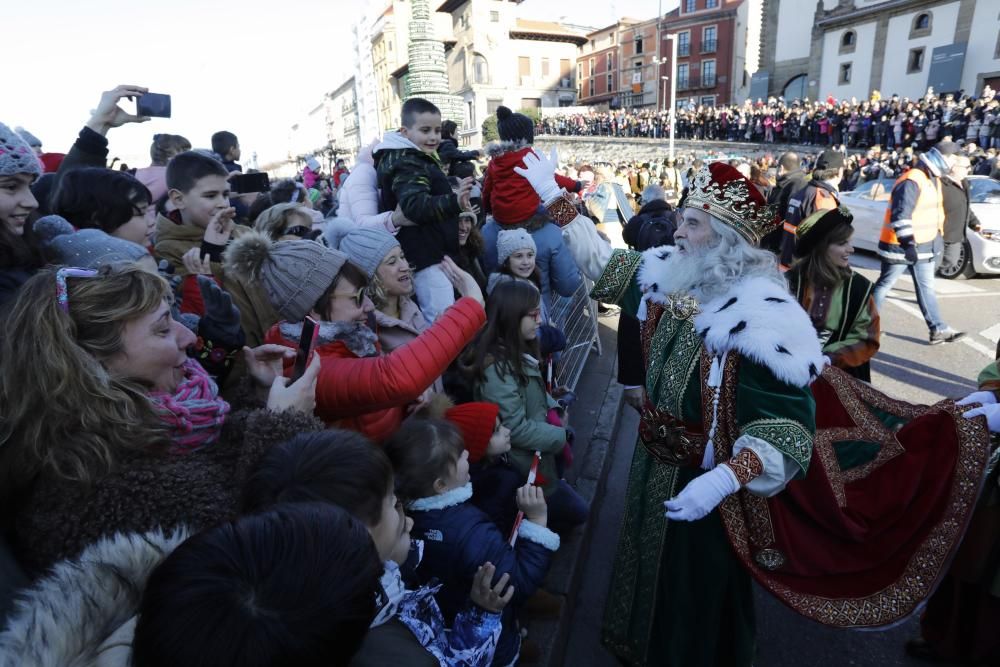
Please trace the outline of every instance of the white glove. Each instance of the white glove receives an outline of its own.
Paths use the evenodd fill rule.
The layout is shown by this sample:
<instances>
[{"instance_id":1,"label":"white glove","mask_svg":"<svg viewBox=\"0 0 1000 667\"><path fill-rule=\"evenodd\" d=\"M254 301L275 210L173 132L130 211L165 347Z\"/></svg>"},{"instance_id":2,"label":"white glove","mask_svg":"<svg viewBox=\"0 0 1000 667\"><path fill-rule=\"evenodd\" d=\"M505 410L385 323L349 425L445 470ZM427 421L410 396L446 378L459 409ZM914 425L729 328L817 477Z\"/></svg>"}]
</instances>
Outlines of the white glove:
<instances>
[{"instance_id":1,"label":"white glove","mask_svg":"<svg viewBox=\"0 0 1000 667\"><path fill-rule=\"evenodd\" d=\"M954 403L959 406L963 406L973 404L992 405L997 403L996 395L990 391L977 391L971 393L962 399Z\"/></svg>"},{"instance_id":2,"label":"white glove","mask_svg":"<svg viewBox=\"0 0 1000 667\"><path fill-rule=\"evenodd\" d=\"M729 467L724 465L719 465L713 469L693 479L675 498L665 501L666 517L671 520L694 521L702 518L708 514L727 496L739 490L740 485L735 475Z\"/></svg>"},{"instance_id":3,"label":"white glove","mask_svg":"<svg viewBox=\"0 0 1000 667\"><path fill-rule=\"evenodd\" d=\"M988 405L984 405L980 407L972 409L963 413L963 417L970 419L978 416L982 416L986 417L989 431L995 433L1000 432L1000 404L995 403Z\"/></svg>"},{"instance_id":4,"label":"white glove","mask_svg":"<svg viewBox=\"0 0 1000 667\"><path fill-rule=\"evenodd\" d=\"M554 148L549 157L547 158L532 149L524 156L523 161L526 167L514 167L514 171L526 179L537 193L543 204L549 202L560 195L561 189L555 181L554 176L558 163L558 157Z\"/></svg>"},{"instance_id":5,"label":"white glove","mask_svg":"<svg viewBox=\"0 0 1000 667\"><path fill-rule=\"evenodd\" d=\"M823 364L824 368L831 366L832 366L832 362L831 358L827 355L823 355Z\"/></svg>"}]
</instances>

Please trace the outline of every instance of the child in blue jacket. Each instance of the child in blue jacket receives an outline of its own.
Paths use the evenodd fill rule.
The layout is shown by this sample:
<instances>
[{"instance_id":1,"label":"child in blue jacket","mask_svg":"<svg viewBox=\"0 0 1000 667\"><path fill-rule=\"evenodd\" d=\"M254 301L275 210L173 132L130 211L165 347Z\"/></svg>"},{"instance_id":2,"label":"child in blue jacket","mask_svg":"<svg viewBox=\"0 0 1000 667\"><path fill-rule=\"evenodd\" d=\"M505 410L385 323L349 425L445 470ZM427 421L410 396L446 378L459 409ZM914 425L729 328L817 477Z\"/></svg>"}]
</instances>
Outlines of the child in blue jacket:
<instances>
[{"instance_id":1,"label":"child in blue jacket","mask_svg":"<svg viewBox=\"0 0 1000 667\"><path fill-rule=\"evenodd\" d=\"M489 516L470 502L472 497L467 450L459 430L448 421L433 419L410 419L384 445L396 473L397 489L413 519L413 534L424 540L424 558L416 573L424 580L436 580L443 583L437 599L447 620L457 614L480 564L487 561L495 565L497 575L509 575L514 591L513 604L506 607L502 615L502 630L493 665L509 665L517 662L521 639L514 610L532 595L544 579L550 565L552 553L559 548L559 536L547 528L547 508L542 490L528 483L517 490L517 504L525 516L517 530L517 540L513 548Z\"/></svg>"}]
</instances>

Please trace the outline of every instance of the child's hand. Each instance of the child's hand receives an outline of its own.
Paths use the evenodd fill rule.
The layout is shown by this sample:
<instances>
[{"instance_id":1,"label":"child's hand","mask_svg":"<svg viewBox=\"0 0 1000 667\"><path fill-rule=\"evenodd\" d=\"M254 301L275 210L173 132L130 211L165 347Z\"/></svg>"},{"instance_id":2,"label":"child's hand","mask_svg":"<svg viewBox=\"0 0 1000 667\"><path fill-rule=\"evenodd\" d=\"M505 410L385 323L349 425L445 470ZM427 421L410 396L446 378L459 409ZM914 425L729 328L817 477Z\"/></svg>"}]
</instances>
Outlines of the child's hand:
<instances>
[{"instance_id":1,"label":"child's hand","mask_svg":"<svg viewBox=\"0 0 1000 667\"><path fill-rule=\"evenodd\" d=\"M514 586L506 587L510 577L509 573L502 574L495 587L490 587L496 568L492 563L487 562L480 566L474 576L472 588L470 592L470 598L477 606L494 613L500 613L511 600L514 593ZM508 588L504 594L504 587Z\"/></svg>"},{"instance_id":2,"label":"child's hand","mask_svg":"<svg viewBox=\"0 0 1000 667\"><path fill-rule=\"evenodd\" d=\"M408 219L402 211L401 205L397 205L396 209L393 211L391 219L393 225L397 228L412 226L416 226L418 224Z\"/></svg>"},{"instance_id":3,"label":"child's hand","mask_svg":"<svg viewBox=\"0 0 1000 667\"><path fill-rule=\"evenodd\" d=\"M467 177L460 180L457 188L455 191L458 197L459 203L463 211L470 211L472 207L470 199L472 189L474 182L473 177Z\"/></svg>"},{"instance_id":4,"label":"child's hand","mask_svg":"<svg viewBox=\"0 0 1000 667\"><path fill-rule=\"evenodd\" d=\"M195 275L205 275L212 276L211 259L207 256L201 257L201 247L193 247L182 256L182 262L188 274Z\"/></svg>"},{"instance_id":5,"label":"child's hand","mask_svg":"<svg viewBox=\"0 0 1000 667\"><path fill-rule=\"evenodd\" d=\"M205 230L204 241L211 244L221 246L225 246L228 242L233 229L236 212L235 208L231 207L227 207L218 211L212 215Z\"/></svg>"},{"instance_id":6,"label":"child's hand","mask_svg":"<svg viewBox=\"0 0 1000 667\"><path fill-rule=\"evenodd\" d=\"M544 527L547 525L547 506L542 489L531 484L526 484L518 489L516 497L518 507L529 521Z\"/></svg>"}]
</instances>

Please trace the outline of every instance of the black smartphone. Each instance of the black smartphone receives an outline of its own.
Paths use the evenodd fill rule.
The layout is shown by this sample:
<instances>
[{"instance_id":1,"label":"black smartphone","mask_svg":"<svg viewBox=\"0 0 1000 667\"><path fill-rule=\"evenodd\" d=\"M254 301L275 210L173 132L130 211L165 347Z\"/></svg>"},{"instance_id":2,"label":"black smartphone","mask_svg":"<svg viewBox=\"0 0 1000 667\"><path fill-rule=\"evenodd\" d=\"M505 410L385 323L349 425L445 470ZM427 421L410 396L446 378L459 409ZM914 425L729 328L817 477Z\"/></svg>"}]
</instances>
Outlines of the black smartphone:
<instances>
[{"instance_id":1,"label":"black smartphone","mask_svg":"<svg viewBox=\"0 0 1000 667\"><path fill-rule=\"evenodd\" d=\"M136 99L137 115L141 116L160 117L168 118L171 117L171 95L151 93L146 93Z\"/></svg>"},{"instance_id":2,"label":"black smartphone","mask_svg":"<svg viewBox=\"0 0 1000 667\"><path fill-rule=\"evenodd\" d=\"M230 177L230 192L236 194L266 192L270 189L269 175L263 171L259 173L243 174L237 174Z\"/></svg>"},{"instance_id":3,"label":"black smartphone","mask_svg":"<svg viewBox=\"0 0 1000 667\"><path fill-rule=\"evenodd\" d=\"M307 316L303 322L302 329L292 375L291 382L294 382L301 378L307 367L311 350L314 344L318 330L317 322L312 318Z\"/></svg>"}]
</instances>

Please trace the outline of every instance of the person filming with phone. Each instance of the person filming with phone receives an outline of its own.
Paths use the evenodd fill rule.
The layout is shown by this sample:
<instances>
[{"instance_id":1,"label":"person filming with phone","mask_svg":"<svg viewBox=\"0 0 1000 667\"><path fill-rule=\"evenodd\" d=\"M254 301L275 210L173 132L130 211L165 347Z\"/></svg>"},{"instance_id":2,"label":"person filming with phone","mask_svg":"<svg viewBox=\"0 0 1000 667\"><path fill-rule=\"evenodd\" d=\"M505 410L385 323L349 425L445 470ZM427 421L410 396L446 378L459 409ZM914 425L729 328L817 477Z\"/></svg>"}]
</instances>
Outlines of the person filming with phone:
<instances>
[{"instance_id":1,"label":"person filming with phone","mask_svg":"<svg viewBox=\"0 0 1000 667\"><path fill-rule=\"evenodd\" d=\"M322 361L317 388L316 415L327 424L358 431L379 444L391 435L407 415L407 409L422 399L428 389L474 337L486 320L481 293L473 278L448 259L440 267L463 297L441 314L440 318L412 341L384 355L375 330L370 325L375 307L368 295L369 280L367 271L354 264L344 253L312 240L273 241L259 232L249 232L230 245L225 254L225 272L261 285L282 321L271 327L264 341L294 347L299 340L306 344L314 338L302 334L309 317L316 322L315 349ZM292 360L286 360L285 375L292 373Z\"/></svg>"}]
</instances>

